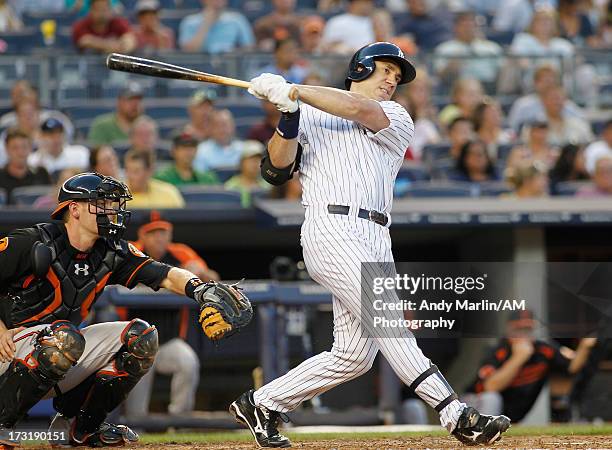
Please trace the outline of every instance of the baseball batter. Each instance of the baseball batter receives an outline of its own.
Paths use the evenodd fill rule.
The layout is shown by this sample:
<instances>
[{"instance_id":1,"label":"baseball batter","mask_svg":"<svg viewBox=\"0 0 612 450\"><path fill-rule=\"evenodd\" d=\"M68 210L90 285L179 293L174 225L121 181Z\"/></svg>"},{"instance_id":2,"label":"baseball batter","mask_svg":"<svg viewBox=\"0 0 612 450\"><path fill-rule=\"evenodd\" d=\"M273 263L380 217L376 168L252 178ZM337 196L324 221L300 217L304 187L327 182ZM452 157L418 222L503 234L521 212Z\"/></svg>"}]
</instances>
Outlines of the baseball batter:
<instances>
[{"instance_id":1,"label":"baseball batter","mask_svg":"<svg viewBox=\"0 0 612 450\"><path fill-rule=\"evenodd\" d=\"M91 307L107 285L117 284L132 288L140 282L156 290L162 287L194 299L201 305L200 321L207 336L215 340L233 330L224 308L245 317L244 323L234 323L237 328L247 323L252 311L247 299L233 287L214 282L204 283L191 272L152 260L122 238L130 216L125 203L132 198L127 186L113 178L93 173L82 173L69 178L59 190L58 205L51 218L61 220L14 231L0 241L0 389L0 449L20 444L11 431L33 405L46 396L55 396L53 404L58 413L52 422L51 431L65 433L62 443L73 445L105 446L134 442L139 436L126 426L105 423L106 415L119 405L138 381L152 366L158 347L158 335L155 327L140 319L96 324L79 329L79 325L87 316Z\"/></svg>"},{"instance_id":2,"label":"baseball batter","mask_svg":"<svg viewBox=\"0 0 612 450\"><path fill-rule=\"evenodd\" d=\"M303 402L371 369L377 352L381 351L399 377L440 414L441 424L463 443L471 445L489 444L498 440L511 424L506 416L486 416L462 403L437 368L421 352L409 330L375 330L370 312L361 307L361 263L371 263L364 268L368 277L393 275L394 269L389 230L394 182L414 133L413 121L405 109L391 99L398 85L413 81L416 70L395 44L378 42L364 47L355 54L350 62L344 90L314 86L291 85L278 75L262 74L251 81L250 93L274 103L283 113L262 163L262 175L273 184L285 183L298 168L303 190L303 204L306 210L301 236L304 257L310 276L333 293L334 342L331 350L312 357L287 373L257 390L244 393L229 408L238 421L248 426L260 447L290 447L290 441L278 432L279 419ZM398 302L396 294L390 291L388 301ZM290 98L297 89L299 102Z\"/></svg>"}]
</instances>

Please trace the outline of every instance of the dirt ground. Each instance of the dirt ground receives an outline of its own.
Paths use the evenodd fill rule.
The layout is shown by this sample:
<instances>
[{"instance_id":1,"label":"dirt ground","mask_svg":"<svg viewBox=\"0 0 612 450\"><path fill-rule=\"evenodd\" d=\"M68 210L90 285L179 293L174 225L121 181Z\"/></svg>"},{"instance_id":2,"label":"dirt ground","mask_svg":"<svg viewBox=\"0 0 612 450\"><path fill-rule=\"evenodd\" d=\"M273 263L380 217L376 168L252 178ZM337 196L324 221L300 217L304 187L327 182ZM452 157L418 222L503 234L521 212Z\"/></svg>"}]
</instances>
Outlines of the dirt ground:
<instances>
[{"instance_id":1,"label":"dirt ground","mask_svg":"<svg viewBox=\"0 0 612 450\"><path fill-rule=\"evenodd\" d=\"M447 437L430 437L426 438L377 439L365 440L329 440L300 442L299 439L294 440L292 448L307 450L360 450L365 449L388 450L425 449L440 449L475 448L462 446L455 439ZM510 448L531 449L612 449L612 436L555 436L533 437L515 437L511 436L504 438L491 448L506 449ZM182 444L151 444L129 448L136 448L150 450L166 449L177 450L192 450L196 449L217 450L250 450L258 448L253 444L241 442L229 442L222 444L192 444L188 445Z\"/></svg>"}]
</instances>

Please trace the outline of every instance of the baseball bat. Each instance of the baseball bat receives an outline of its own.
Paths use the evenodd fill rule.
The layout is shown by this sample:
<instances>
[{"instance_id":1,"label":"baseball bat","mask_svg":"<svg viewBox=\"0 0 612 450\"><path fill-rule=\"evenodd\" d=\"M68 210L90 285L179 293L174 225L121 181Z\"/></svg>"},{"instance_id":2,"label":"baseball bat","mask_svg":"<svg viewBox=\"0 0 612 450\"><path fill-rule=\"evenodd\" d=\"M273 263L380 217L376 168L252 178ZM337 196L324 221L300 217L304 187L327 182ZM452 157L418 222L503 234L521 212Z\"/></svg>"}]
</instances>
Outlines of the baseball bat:
<instances>
[{"instance_id":1,"label":"baseball bat","mask_svg":"<svg viewBox=\"0 0 612 450\"><path fill-rule=\"evenodd\" d=\"M153 60L116 53L113 53L107 56L106 63L107 68L113 70L171 79L179 79L193 81L205 82L248 89L251 84L246 81L199 71L167 63L161 61ZM296 100L298 95L297 89L293 88L289 95L292 100Z\"/></svg>"}]
</instances>

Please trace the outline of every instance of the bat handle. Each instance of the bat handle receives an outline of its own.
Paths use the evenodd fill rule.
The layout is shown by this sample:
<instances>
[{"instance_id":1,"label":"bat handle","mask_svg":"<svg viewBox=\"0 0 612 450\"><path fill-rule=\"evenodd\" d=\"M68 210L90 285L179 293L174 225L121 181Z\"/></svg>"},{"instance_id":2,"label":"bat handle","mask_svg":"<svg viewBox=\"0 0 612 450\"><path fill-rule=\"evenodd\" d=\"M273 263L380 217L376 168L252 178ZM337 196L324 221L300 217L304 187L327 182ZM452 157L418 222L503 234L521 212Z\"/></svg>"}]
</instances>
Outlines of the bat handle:
<instances>
[{"instance_id":1,"label":"bat handle","mask_svg":"<svg viewBox=\"0 0 612 450\"><path fill-rule=\"evenodd\" d=\"M289 93L289 98L294 101L298 100L299 96L299 91L297 87L292 87L292 88Z\"/></svg>"}]
</instances>

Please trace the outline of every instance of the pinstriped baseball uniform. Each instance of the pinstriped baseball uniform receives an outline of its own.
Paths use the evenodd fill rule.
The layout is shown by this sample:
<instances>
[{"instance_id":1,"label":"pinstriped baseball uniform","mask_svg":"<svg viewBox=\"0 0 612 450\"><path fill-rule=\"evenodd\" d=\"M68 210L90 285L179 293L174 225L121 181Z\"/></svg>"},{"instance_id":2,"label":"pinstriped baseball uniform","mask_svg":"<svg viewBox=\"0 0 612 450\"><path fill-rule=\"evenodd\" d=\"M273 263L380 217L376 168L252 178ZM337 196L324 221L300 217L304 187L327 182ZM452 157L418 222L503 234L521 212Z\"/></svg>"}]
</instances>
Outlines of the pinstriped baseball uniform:
<instances>
[{"instance_id":1,"label":"pinstriped baseball uniform","mask_svg":"<svg viewBox=\"0 0 612 450\"><path fill-rule=\"evenodd\" d=\"M312 357L287 373L257 390L254 395L256 405L283 412L296 408L300 403L367 372L372 366L376 354L380 350L403 382L409 385L422 378L416 389L421 398L434 408L439 405L453 393L452 389L439 373L420 378L431 366L430 360L424 356L409 330L373 330L373 321L361 307L361 262L378 263L364 266L365 278L395 275L389 228L357 216L359 209L373 210L389 214L392 206L394 182L414 133L413 121L402 106L392 101L381 101L381 105L391 125L375 134L360 124L323 112L308 105L302 104L298 142L304 147L299 170L306 216L300 235L306 266L313 279L333 293L334 342L331 350ZM453 429L465 405L454 399L440 411L440 421L449 431ZM329 213L327 205L344 205L350 207L347 215ZM398 301L395 293L389 291L387 301ZM402 312L384 312L390 318L397 318Z\"/></svg>"}]
</instances>

